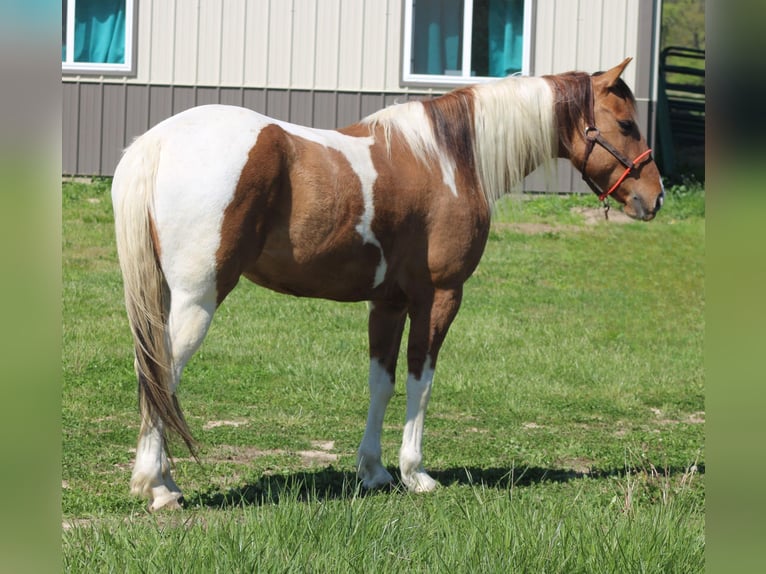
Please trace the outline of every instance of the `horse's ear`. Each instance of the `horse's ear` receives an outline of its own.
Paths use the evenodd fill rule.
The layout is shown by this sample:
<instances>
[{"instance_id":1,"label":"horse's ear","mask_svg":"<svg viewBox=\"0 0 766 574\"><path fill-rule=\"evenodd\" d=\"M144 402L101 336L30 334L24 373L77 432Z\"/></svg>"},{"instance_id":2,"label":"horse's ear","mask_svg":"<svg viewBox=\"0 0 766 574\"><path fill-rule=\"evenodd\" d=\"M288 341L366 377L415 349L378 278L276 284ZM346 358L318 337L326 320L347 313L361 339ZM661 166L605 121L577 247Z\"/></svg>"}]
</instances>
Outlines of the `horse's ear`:
<instances>
[{"instance_id":1,"label":"horse's ear","mask_svg":"<svg viewBox=\"0 0 766 574\"><path fill-rule=\"evenodd\" d=\"M628 57L621 63L607 71L594 77L594 83L596 83L603 89L608 89L614 86L628 64L632 61L632 57Z\"/></svg>"}]
</instances>

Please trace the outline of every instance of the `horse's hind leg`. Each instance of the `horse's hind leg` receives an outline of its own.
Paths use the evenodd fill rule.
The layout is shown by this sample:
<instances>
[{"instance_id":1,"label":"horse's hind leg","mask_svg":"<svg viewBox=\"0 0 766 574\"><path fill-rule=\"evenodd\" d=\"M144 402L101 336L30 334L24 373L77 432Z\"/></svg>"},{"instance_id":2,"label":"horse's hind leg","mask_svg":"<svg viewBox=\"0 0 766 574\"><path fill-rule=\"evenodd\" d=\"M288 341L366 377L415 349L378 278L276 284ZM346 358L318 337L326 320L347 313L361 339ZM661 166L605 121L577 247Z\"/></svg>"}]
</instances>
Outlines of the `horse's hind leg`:
<instances>
[{"instance_id":1,"label":"horse's hind leg","mask_svg":"<svg viewBox=\"0 0 766 574\"><path fill-rule=\"evenodd\" d=\"M369 382L370 404L365 432L358 451L357 467L359 476L365 488L376 488L391 483L394 479L381 463L381 437L384 415L394 389L396 363L406 315L405 307L384 303L370 303L369 327L370 361Z\"/></svg>"},{"instance_id":2,"label":"horse's hind leg","mask_svg":"<svg viewBox=\"0 0 766 574\"><path fill-rule=\"evenodd\" d=\"M131 491L135 494L146 496L150 499L149 508L152 512L161 508L177 508L182 494L172 477L170 464L163 438L162 421L153 421L142 411L142 422L140 430L135 463L131 483ZM211 322L216 306L215 289L205 289L191 295L181 291L171 292L171 302L168 317L168 329L173 363L170 393L175 394L185 365L202 342Z\"/></svg>"}]
</instances>

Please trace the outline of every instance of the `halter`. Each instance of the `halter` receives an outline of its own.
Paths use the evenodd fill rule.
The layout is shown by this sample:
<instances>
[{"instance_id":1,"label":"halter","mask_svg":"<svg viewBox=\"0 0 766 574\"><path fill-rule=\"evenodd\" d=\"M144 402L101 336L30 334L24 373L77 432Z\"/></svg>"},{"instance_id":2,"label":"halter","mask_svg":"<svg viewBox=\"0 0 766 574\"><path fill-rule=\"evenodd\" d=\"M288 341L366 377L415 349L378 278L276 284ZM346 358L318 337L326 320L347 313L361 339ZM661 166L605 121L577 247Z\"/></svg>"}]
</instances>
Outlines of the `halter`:
<instances>
[{"instance_id":1,"label":"halter","mask_svg":"<svg viewBox=\"0 0 766 574\"><path fill-rule=\"evenodd\" d=\"M601 136L600 131L595 125L594 97L591 82L589 82L588 93L590 102L584 135L586 144L585 156L581 172L583 179L593 191L597 194L600 201L604 202L608 196L612 194L647 156L650 161L654 159L651 156L652 150L651 148L638 155L632 162L630 160ZM611 188L605 192L586 173L588 160L597 142L627 168Z\"/></svg>"}]
</instances>

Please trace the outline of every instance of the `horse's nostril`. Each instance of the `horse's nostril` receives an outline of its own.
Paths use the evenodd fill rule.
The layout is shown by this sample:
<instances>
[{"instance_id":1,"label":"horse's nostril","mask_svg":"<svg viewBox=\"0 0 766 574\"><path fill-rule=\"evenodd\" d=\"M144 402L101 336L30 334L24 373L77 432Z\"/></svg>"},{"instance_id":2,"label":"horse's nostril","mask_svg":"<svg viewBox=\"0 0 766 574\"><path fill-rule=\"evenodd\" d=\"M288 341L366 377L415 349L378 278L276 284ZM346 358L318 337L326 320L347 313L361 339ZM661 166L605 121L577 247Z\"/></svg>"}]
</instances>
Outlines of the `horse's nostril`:
<instances>
[{"instance_id":1,"label":"horse's nostril","mask_svg":"<svg viewBox=\"0 0 766 574\"><path fill-rule=\"evenodd\" d=\"M655 207L655 211L659 211L663 205L664 201L665 192L664 187L663 188L660 195L658 196Z\"/></svg>"}]
</instances>

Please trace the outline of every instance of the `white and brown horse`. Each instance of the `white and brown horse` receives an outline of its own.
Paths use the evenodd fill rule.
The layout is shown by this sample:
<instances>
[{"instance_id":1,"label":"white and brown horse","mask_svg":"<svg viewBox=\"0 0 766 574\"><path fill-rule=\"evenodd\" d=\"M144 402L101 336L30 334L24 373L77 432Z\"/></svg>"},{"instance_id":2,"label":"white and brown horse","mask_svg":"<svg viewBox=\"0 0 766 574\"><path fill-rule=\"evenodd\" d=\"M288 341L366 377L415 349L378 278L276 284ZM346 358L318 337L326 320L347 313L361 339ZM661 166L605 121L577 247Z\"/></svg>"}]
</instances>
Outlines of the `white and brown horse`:
<instances>
[{"instance_id":1,"label":"white and brown horse","mask_svg":"<svg viewBox=\"0 0 766 574\"><path fill-rule=\"evenodd\" d=\"M142 421L131 485L133 493L149 497L151 510L177 506L181 493L172 478L165 443L167 430L178 433L193 452L193 440L175 396L184 366L202 342L216 310L243 275L258 285L292 295L347 301L369 301L369 414L358 454L358 473L365 487L376 488L393 480L381 461L381 432L384 414L393 392L395 367L406 317L410 319L406 414L399 460L402 482L412 491L431 491L437 484L423 469L421 447L425 414L440 347L461 303L464 282L470 277L485 249L493 203L539 165L555 157L568 157L599 196L612 195L632 218L651 220L662 205L664 186L636 124L635 100L620 76L629 59L607 72L594 75L576 72L538 78L513 77L456 90L435 99L392 106L338 131L313 129L274 120L247 109L217 105L189 109L156 125L128 148L116 171L112 189L118 251L124 280L126 305L134 340Z\"/></svg>"}]
</instances>

